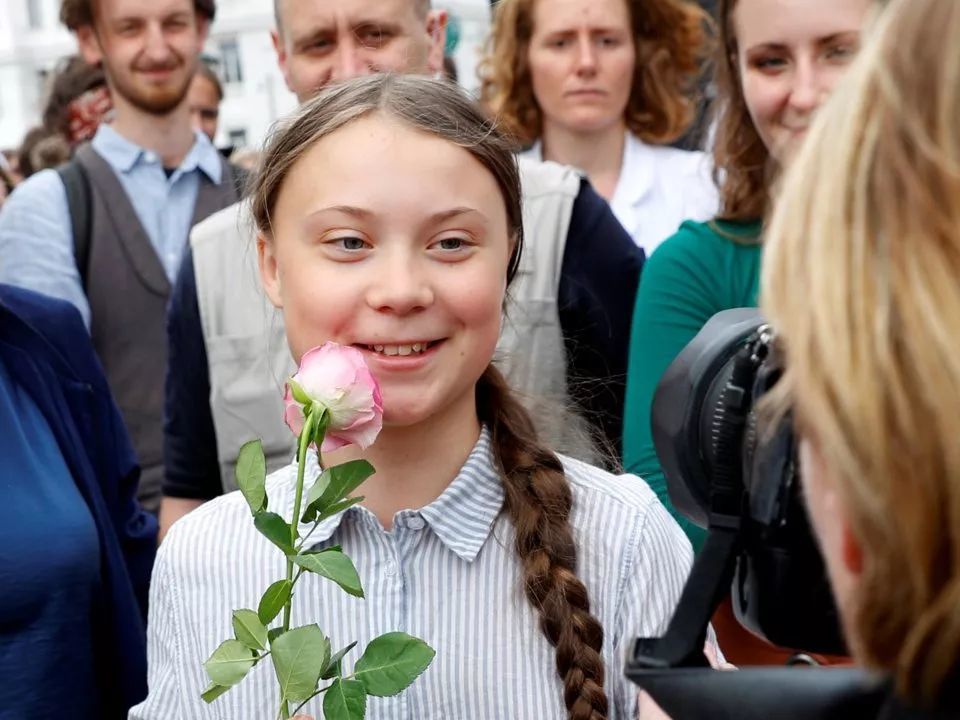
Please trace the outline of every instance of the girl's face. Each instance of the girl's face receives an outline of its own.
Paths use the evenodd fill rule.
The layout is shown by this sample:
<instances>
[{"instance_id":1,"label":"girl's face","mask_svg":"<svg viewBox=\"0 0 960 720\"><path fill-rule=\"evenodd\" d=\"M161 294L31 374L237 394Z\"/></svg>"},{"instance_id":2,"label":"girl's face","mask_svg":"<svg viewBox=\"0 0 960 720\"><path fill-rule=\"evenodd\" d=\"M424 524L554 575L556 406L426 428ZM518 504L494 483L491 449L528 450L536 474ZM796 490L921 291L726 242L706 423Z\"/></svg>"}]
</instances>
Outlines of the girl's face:
<instances>
[{"instance_id":1,"label":"girl's face","mask_svg":"<svg viewBox=\"0 0 960 720\"><path fill-rule=\"evenodd\" d=\"M818 108L828 97L858 51L861 31L874 0L738 0L732 16L732 23L738 47L737 64L745 100L754 125L772 157L782 164L786 163L799 146Z\"/></svg>"},{"instance_id":2,"label":"girl's face","mask_svg":"<svg viewBox=\"0 0 960 720\"><path fill-rule=\"evenodd\" d=\"M386 425L411 425L457 407L474 412L474 386L491 359L498 339L508 264L513 245L508 233L505 203L494 177L468 151L442 139L410 128L378 113L350 123L314 144L288 173L273 209L273 239L258 242L262 280L272 302L283 309L288 341L295 358L328 340L360 348L382 388Z\"/></svg>"},{"instance_id":3,"label":"girl's face","mask_svg":"<svg viewBox=\"0 0 960 720\"><path fill-rule=\"evenodd\" d=\"M631 91L635 60L635 53L629 11L625 0L537 0L534 5L533 30L528 53L534 95L543 114L544 121L574 133L595 132L622 124Z\"/></svg>"}]
</instances>

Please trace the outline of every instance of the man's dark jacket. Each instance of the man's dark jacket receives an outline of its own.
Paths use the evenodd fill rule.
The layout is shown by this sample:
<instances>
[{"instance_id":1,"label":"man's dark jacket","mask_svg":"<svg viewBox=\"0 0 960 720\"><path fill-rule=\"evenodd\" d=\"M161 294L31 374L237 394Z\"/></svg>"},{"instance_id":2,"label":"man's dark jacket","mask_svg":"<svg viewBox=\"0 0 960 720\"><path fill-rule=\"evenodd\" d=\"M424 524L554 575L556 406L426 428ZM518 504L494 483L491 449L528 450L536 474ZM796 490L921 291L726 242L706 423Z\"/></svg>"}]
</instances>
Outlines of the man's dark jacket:
<instances>
[{"instance_id":1,"label":"man's dark jacket","mask_svg":"<svg viewBox=\"0 0 960 720\"><path fill-rule=\"evenodd\" d=\"M94 650L100 709L105 720L127 718L127 709L147 696L145 623L149 580L156 549L157 520L142 510L135 500L139 473L133 450L78 311L71 304L17 288L0 284L0 355L14 381L29 393L50 426L71 474L96 524L100 549L101 577L92 615ZM69 716L69 698L65 698L65 713Z\"/></svg>"}]
</instances>

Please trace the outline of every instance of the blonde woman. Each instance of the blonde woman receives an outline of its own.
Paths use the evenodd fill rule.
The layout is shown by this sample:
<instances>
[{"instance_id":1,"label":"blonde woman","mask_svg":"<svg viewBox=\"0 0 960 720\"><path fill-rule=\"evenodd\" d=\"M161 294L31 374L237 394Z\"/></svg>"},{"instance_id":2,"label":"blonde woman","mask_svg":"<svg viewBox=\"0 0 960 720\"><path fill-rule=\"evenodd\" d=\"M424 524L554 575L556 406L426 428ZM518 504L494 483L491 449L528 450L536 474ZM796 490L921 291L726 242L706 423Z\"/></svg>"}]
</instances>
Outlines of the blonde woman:
<instances>
[{"instance_id":1,"label":"blonde woman","mask_svg":"<svg viewBox=\"0 0 960 720\"><path fill-rule=\"evenodd\" d=\"M901 717L898 705L956 718L960 712L960 383L960 79L960 4L954 0L893 0L850 80L821 116L785 184L783 197L769 228L762 286L763 307L783 342L787 371L783 386L794 409L802 439L801 463L808 508L824 554L851 652L862 665L891 674L896 695L886 717Z\"/></svg>"}]
</instances>

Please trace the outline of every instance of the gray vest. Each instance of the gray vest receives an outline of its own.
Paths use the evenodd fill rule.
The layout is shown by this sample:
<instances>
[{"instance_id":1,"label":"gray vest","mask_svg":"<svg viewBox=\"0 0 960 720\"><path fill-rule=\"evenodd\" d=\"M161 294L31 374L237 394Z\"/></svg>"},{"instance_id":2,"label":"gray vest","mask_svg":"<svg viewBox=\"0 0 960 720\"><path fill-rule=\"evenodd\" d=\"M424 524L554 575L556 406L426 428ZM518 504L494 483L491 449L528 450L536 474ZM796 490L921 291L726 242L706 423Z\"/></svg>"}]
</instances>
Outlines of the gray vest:
<instances>
[{"instance_id":1,"label":"gray vest","mask_svg":"<svg viewBox=\"0 0 960 720\"><path fill-rule=\"evenodd\" d=\"M296 440L283 422L282 392L285 381L296 369L286 342L282 315L270 305L260 285L252 221L246 203L221 211L193 229L191 240L199 307L208 360L211 392L210 401L224 491L236 490L235 461L241 445L252 439L262 439L269 470L290 463ZM520 159L525 245L518 274L511 288L496 359L527 404L544 439L556 450L585 459L593 457L581 425L567 405L566 358L557 307L558 288L568 226L581 178L577 171L552 163L541 163Z\"/></svg>"},{"instance_id":2,"label":"gray vest","mask_svg":"<svg viewBox=\"0 0 960 720\"><path fill-rule=\"evenodd\" d=\"M91 313L91 337L116 401L122 414L142 469L139 497L145 508L156 511L159 505L163 472L163 416L164 382L167 359L166 310L171 288L163 267L112 167L89 146L85 144L74 155L89 177L92 202L87 292ZM194 223L238 200L230 168L224 160L222 183L215 185L202 175L194 213Z\"/></svg>"}]
</instances>

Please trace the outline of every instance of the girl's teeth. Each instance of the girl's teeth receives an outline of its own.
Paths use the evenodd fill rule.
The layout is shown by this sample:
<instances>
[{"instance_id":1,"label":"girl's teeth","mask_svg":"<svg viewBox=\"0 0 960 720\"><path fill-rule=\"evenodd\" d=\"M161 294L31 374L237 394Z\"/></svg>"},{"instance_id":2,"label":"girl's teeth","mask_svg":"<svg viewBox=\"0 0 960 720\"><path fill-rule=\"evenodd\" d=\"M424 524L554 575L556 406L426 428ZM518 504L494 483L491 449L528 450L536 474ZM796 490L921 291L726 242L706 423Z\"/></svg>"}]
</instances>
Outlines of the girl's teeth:
<instances>
[{"instance_id":1,"label":"girl's teeth","mask_svg":"<svg viewBox=\"0 0 960 720\"><path fill-rule=\"evenodd\" d=\"M420 353L425 351L428 347L429 343L415 343L411 345L378 345L366 346L374 351L389 356L408 356L413 353Z\"/></svg>"}]
</instances>

